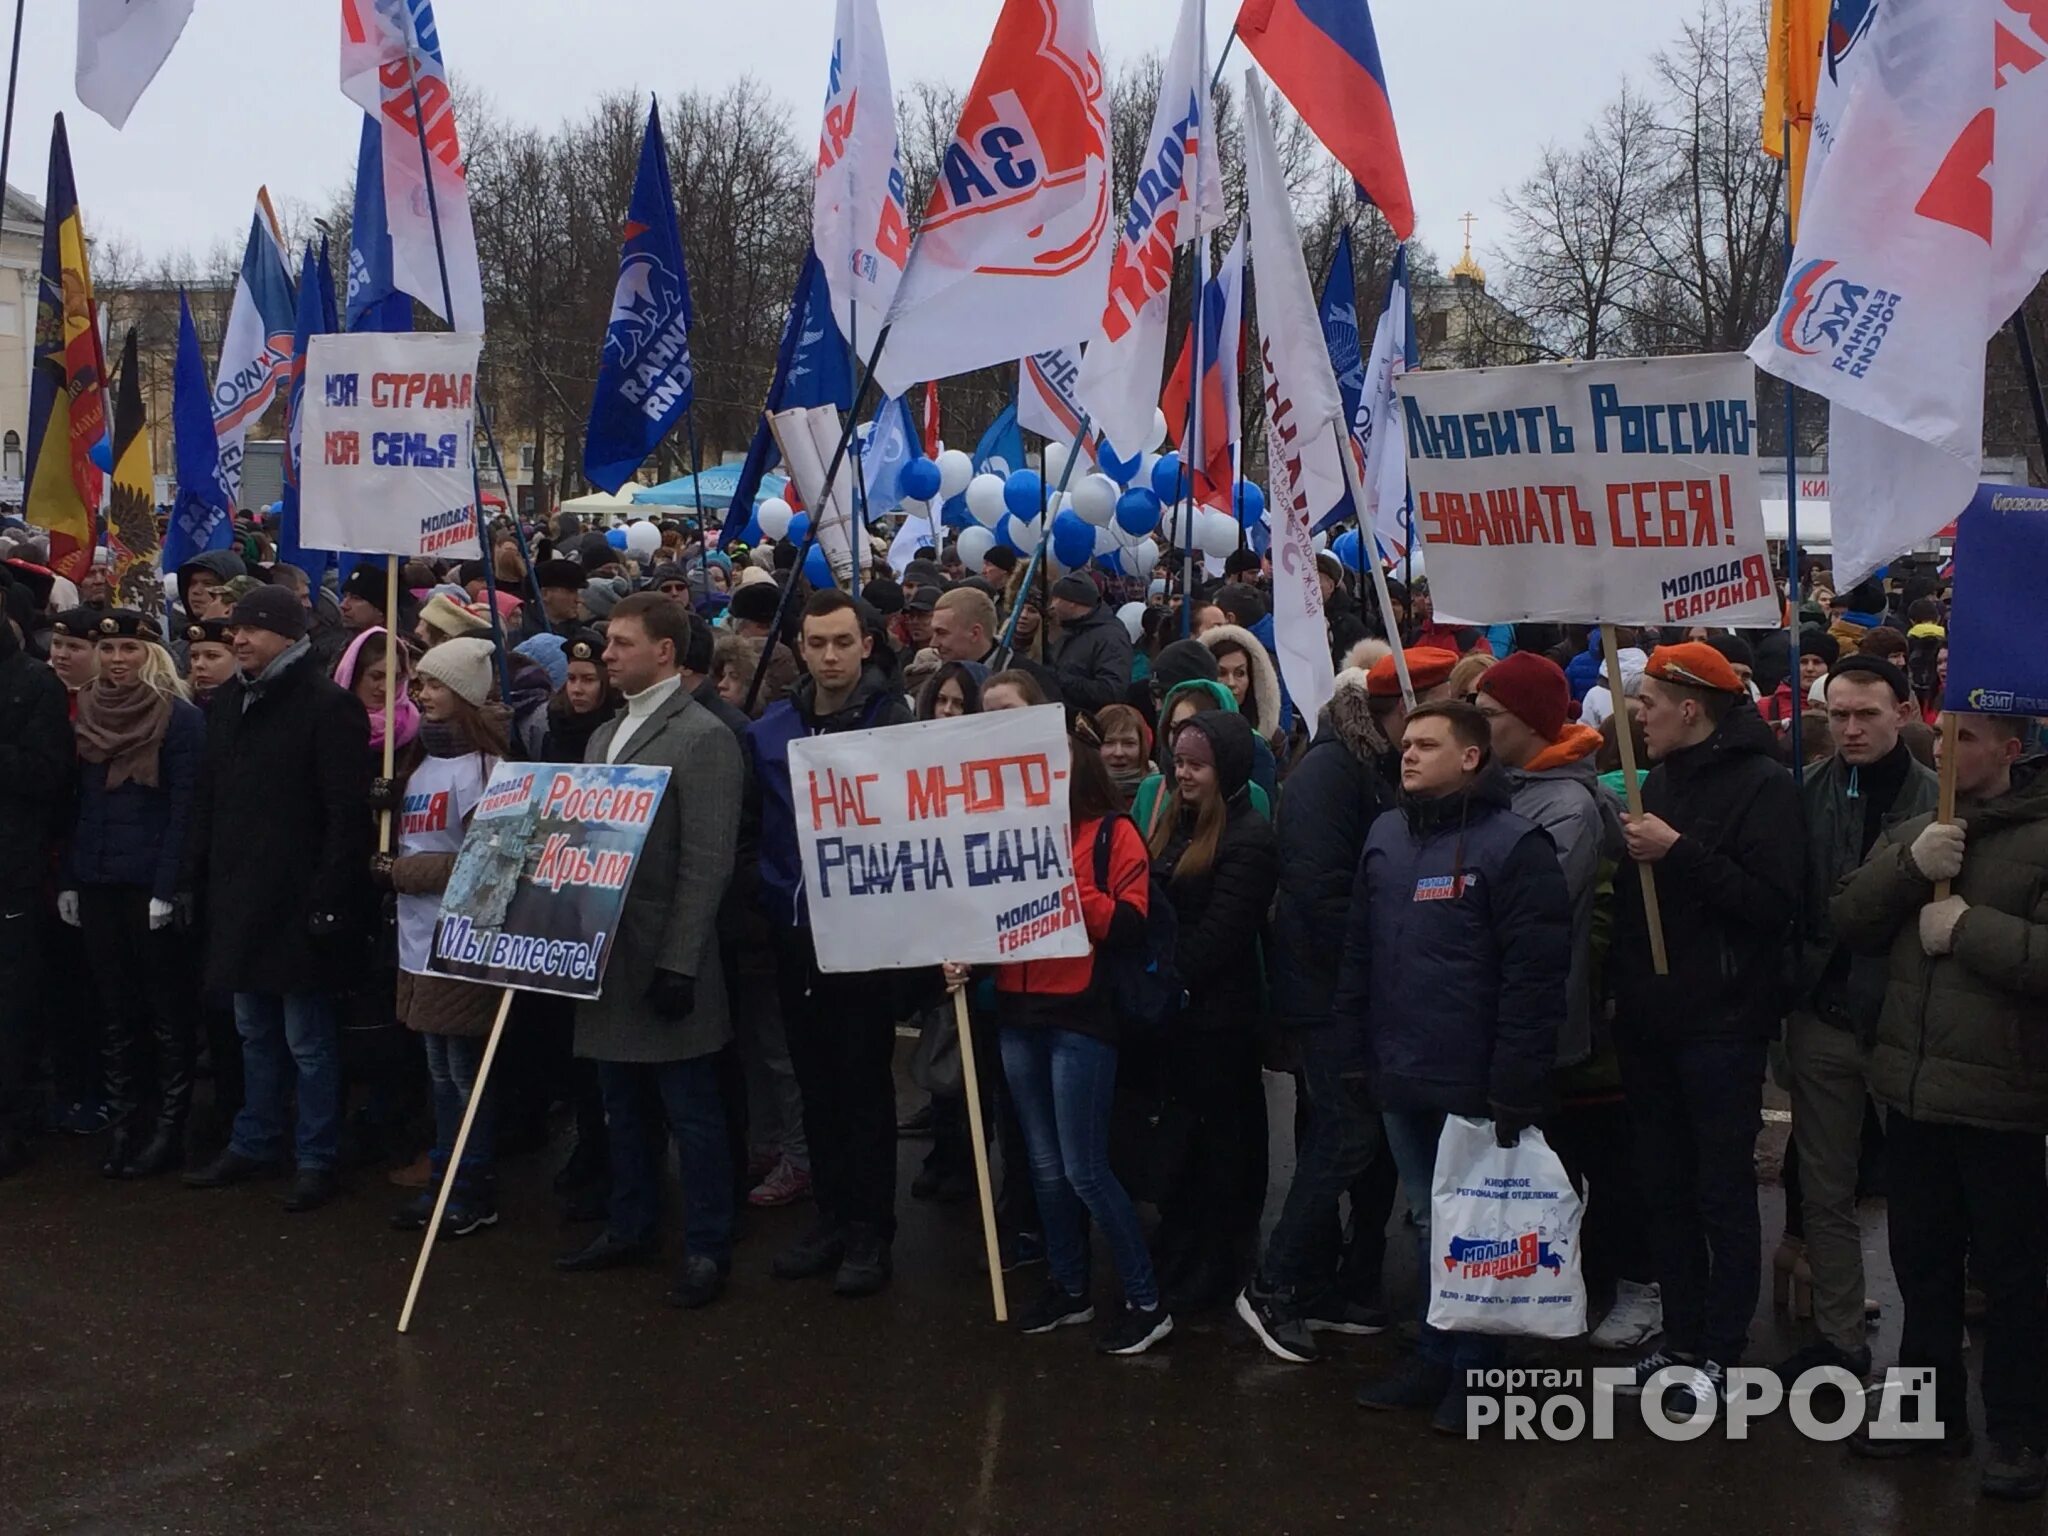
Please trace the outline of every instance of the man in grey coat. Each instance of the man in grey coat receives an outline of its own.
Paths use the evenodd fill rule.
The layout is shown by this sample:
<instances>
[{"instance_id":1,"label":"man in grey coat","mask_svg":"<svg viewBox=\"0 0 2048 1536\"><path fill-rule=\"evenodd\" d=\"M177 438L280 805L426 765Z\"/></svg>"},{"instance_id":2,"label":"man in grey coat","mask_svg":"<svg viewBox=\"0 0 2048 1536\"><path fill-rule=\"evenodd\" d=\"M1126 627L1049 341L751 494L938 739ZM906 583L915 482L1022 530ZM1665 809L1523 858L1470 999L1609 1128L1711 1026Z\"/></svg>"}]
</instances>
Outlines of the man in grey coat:
<instances>
[{"instance_id":1,"label":"man in grey coat","mask_svg":"<svg viewBox=\"0 0 2048 1536\"><path fill-rule=\"evenodd\" d=\"M1122 700L1130 684L1134 655L1132 641L1122 621L1102 603L1099 587L1085 575L1075 571L1054 584L1051 592L1053 612L1060 622L1061 640L1051 659L1058 678L1062 699L1071 711L1092 711Z\"/></svg>"},{"instance_id":2,"label":"man in grey coat","mask_svg":"<svg viewBox=\"0 0 2048 1536\"><path fill-rule=\"evenodd\" d=\"M1477 681L1477 707L1487 718L1495 755L1507 770L1514 811L1550 835L1565 876L1572 914L1572 953L1566 1019L1558 1044L1557 1065L1562 1069L1586 1060L1592 1049L1590 947L1593 906L1601 861L1620 858L1623 848L1618 804L1598 781L1595 760L1602 741L1599 731L1569 720L1570 686L1564 671L1544 655L1520 651L1487 669Z\"/></svg>"},{"instance_id":3,"label":"man in grey coat","mask_svg":"<svg viewBox=\"0 0 2048 1536\"><path fill-rule=\"evenodd\" d=\"M650 1260L658 1250L659 1169L665 1129L677 1142L683 1171L685 1255L668 1298L675 1306L701 1308L721 1294L729 1269L734 1210L733 1179L717 1062L733 1035L719 956L717 915L734 866L743 784L743 760L734 734L681 686L690 638L689 610L653 592L623 599L611 612L605 660L611 680L626 697L626 710L592 735L585 761L670 767L672 773L632 880L600 999L578 1004L574 1050L596 1062L610 1131L611 1188L606 1229L585 1248L556 1260L564 1272L607 1269Z\"/></svg>"}]
</instances>

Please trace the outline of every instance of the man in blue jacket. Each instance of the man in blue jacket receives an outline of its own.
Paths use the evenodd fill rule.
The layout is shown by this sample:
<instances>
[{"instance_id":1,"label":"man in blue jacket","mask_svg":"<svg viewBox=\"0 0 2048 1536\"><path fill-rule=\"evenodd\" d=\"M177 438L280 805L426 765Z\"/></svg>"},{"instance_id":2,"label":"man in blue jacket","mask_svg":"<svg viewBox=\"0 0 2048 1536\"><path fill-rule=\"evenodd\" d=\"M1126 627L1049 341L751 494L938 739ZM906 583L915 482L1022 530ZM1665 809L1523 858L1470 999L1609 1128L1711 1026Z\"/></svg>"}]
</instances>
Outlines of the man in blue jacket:
<instances>
[{"instance_id":1,"label":"man in blue jacket","mask_svg":"<svg viewBox=\"0 0 2048 1536\"><path fill-rule=\"evenodd\" d=\"M774 1274L788 1280L833 1273L835 1292L848 1297L872 1295L888 1284L895 1219L896 1126L893 1066L898 972L822 974L818 967L804 891L789 748L799 738L905 724L912 717L902 697L871 658L873 644L855 600L836 589L813 593L804 610L799 644L807 675L755 723L748 737L748 758L760 797L760 898L768 914L789 1051L801 1094L818 1215L813 1229L775 1259Z\"/></svg>"},{"instance_id":2,"label":"man in blue jacket","mask_svg":"<svg viewBox=\"0 0 2048 1536\"><path fill-rule=\"evenodd\" d=\"M1556 854L1545 832L1512 811L1508 779L1492 757L1488 721L1472 704L1449 701L1419 706L1406 720L1401 759L1403 804L1374 821L1358 871L1333 1010L1335 1024L1361 1032L1373 1088L1412 1217L1421 1233L1422 1307L1426 1319L1435 1249L1429 1233L1437 1146L1447 1114L1492 1119L1498 1145L1510 1148L1544 1110L1564 1017L1572 954L1570 900ZM1465 1434L1467 1373L1497 1364L1498 1346L1490 1337L1435 1330L1424 1322L1417 1354L1391 1376L1362 1388L1357 1401L1370 1409L1434 1408L1432 1426L1447 1434Z\"/></svg>"}]
</instances>

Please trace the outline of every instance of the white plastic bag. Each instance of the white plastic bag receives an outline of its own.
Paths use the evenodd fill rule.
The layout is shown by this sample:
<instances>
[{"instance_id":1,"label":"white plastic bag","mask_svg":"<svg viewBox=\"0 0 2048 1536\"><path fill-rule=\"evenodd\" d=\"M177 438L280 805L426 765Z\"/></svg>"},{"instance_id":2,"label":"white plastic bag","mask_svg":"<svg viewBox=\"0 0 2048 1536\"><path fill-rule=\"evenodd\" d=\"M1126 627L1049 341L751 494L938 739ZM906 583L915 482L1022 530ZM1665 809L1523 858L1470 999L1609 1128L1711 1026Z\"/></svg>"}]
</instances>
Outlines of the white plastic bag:
<instances>
[{"instance_id":1,"label":"white plastic bag","mask_svg":"<svg viewBox=\"0 0 2048 1536\"><path fill-rule=\"evenodd\" d=\"M1586 1305L1579 1242L1583 1203L1540 1131L1525 1128L1515 1148L1498 1148L1490 1120L1450 1116L1445 1121L1436 1156L1430 1234L1433 1249L1427 1323L1438 1329L1556 1339L1574 1338L1584 1332Z\"/></svg>"}]
</instances>

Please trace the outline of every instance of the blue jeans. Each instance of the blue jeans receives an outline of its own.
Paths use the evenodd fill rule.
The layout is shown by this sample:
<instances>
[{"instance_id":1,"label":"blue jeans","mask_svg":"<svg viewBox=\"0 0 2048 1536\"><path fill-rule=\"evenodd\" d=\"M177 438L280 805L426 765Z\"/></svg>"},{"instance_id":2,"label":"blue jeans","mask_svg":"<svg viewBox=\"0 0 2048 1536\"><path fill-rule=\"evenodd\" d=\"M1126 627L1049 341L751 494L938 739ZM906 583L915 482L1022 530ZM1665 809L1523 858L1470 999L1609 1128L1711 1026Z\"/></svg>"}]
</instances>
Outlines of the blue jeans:
<instances>
[{"instance_id":1,"label":"blue jeans","mask_svg":"<svg viewBox=\"0 0 2048 1536\"><path fill-rule=\"evenodd\" d=\"M1092 1216L1107 1238L1127 1303L1146 1310L1159 1304L1157 1284L1134 1205L1108 1165L1109 1128L1118 1056L1117 1048L1093 1037L1059 1028L1002 1028L1000 1038L1004 1070L1029 1153L1031 1173L1052 1279L1069 1295L1085 1295L1089 1291L1088 1218Z\"/></svg>"},{"instance_id":2,"label":"blue jeans","mask_svg":"<svg viewBox=\"0 0 2048 1536\"><path fill-rule=\"evenodd\" d=\"M439 1182L460 1131L462 1119L474 1087L487 1042L484 1037L440 1035L429 1033L423 1035L432 1088L436 1135L431 1161L435 1183ZM481 1193L489 1189L494 1171L495 1095L488 1091L477 1109L458 1175L458 1190Z\"/></svg>"},{"instance_id":3,"label":"blue jeans","mask_svg":"<svg viewBox=\"0 0 2048 1536\"><path fill-rule=\"evenodd\" d=\"M730 1263L735 1199L717 1054L681 1061L651 1064L598 1061L597 1066L608 1125L611 1175L608 1222L612 1236L630 1243L652 1242L660 1217L660 1167L668 1136L673 1134L681 1160L685 1249L687 1255L709 1257L723 1267Z\"/></svg>"},{"instance_id":4,"label":"blue jeans","mask_svg":"<svg viewBox=\"0 0 2048 1536\"><path fill-rule=\"evenodd\" d=\"M242 1042L245 1081L244 1104L234 1123L230 1145L236 1155L271 1163L282 1157L290 1101L296 1089L296 1164L301 1170L334 1171L338 1162L342 1091L338 1026L332 998L324 993L277 994L235 993L235 1023Z\"/></svg>"},{"instance_id":5,"label":"blue jeans","mask_svg":"<svg viewBox=\"0 0 2048 1536\"><path fill-rule=\"evenodd\" d=\"M1435 1329L1425 1322L1435 1283L1431 1220L1436 1154L1445 1119L1441 1111L1388 1110L1382 1117L1387 1140L1398 1170L1401 1188L1418 1231L1421 1328L1418 1351L1423 1360L1460 1372L1494 1367L1503 1357L1503 1346L1494 1336ZM1463 1377L1453 1377L1459 1386Z\"/></svg>"}]
</instances>

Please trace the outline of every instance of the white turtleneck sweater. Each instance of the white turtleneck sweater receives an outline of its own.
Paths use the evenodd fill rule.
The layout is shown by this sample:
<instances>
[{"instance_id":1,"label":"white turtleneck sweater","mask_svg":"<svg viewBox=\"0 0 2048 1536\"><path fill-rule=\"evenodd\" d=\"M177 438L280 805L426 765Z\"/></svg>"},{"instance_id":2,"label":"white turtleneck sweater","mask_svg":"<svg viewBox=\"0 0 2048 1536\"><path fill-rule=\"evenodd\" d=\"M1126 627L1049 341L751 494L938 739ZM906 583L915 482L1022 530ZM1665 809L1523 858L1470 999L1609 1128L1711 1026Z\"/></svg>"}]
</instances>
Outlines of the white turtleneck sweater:
<instances>
[{"instance_id":1,"label":"white turtleneck sweater","mask_svg":"<svg viewBox=\"0 0 2048 1536\"><path fill-rule=\"evenodd\" d=\"M638 693L626 696L624 713L608 747L607 762L615 764L622 756L636 734L650 717L673 697L681 687L681 676L674 675Z\"/></svg>"}]
</instances>

